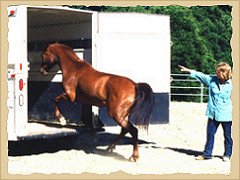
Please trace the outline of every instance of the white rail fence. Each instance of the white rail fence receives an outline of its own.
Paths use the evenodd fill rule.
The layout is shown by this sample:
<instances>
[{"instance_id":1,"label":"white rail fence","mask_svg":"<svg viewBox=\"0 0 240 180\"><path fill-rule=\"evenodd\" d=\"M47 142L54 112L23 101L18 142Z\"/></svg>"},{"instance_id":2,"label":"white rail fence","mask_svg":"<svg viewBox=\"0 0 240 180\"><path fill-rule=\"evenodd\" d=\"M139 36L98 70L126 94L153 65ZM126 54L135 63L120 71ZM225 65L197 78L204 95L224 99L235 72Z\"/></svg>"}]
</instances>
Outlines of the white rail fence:
<instances>
[{"instance_id":1,"label":"white rail fence","mask_svg":"<svg viewBox=\"0 0 240 180\"><path fill-rule=\"evenodd\" d=\"M204 97L207 97L208 95L208 87L204 86L205 85L195 79L189 77L189 74L171 74L171 87L170 85L171 91L171 99L174 99L175 96L182 97L182 99L192 96L193 97L199 97L199 100L201 103L204 102ZM194 81L196 85L192 86L191 87L191 83L193 84ZM186 90L188 91L186 94Z\"/></svg>"}]
</instances>

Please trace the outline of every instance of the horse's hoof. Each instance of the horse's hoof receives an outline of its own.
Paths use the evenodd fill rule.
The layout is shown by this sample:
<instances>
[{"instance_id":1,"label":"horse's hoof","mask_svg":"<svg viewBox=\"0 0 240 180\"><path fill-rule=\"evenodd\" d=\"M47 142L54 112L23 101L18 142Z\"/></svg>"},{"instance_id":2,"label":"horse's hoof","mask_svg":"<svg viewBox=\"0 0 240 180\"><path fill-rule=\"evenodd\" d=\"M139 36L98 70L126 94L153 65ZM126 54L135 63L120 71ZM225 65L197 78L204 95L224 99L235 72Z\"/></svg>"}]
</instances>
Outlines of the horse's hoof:
<instances>
[{"instance_id":1,"label":"horse's hoof","mask_svg":"<svg viewBox=\"0 0 240 180\"><path fill-rule=\"evenodd\" d=\"M113 152L113 148L107 148L106 151L110 153L112 153Z\"/></svg>"},{"instance_id":2,"label":"horse's hoof","mask_svg":"<svg viewBox=\"0 0 240 180\"><path fill-rule=\"evenodd\" d=\"M106 150L107 152L112 153L113 151L113 149L109 149L107 148Z\"/></svg>"},{"instance_id":3,"label":"horse's hoof","mask_svg":"<svg viewBox=\"0 0 240 180\"><path fill-rule=\"evenodd\" d=\"M108 152L112 153L113 151L114 148L115 150L115 147L113 147L109 146L106 150Z\"/></svg>"},{"instance_id":4,"label":"horse's hoof","mask_svg":"<svg viewBox=\"0 0 240 180\"><path fill-rule=\"evenodd\" d=\"M65 126L67 123L66 119L62 116L63 117L60 117L59 121L62 126Z\"/></svg>"},{"instance_id":5,"label":"horse's hoof","mask_svg":"<svg viewBox=\"0 0 240 180\"><path fill-rule=\"evenodd\" d=\"M130 162L137 162L139 160L139 156L136 156L132 155L129 159Z\"/></svg>"}]
</instances>

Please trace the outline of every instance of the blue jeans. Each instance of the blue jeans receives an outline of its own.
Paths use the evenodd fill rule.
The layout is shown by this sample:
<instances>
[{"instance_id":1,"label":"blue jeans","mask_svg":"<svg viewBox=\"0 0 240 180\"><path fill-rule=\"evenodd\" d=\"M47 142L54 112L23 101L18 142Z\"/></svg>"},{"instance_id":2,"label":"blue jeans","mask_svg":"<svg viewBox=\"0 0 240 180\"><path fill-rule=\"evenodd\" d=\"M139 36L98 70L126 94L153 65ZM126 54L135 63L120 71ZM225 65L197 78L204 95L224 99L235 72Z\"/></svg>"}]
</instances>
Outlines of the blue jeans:
<instances>
[{"instance_id":1,"label":"blue jeans","mask_svg":"<svg viewBox=\"0 0 240 180\"><path fill-rule=\"evenodd\" d=\"M212 153L214 142L214 136L216 132L219 125L220 124L221 124L224 132L224 145L225 149L224 156L226 156L231 157L232 153L232 149L233 143L231 135L231 130L232 124L231 120L230 122L219 122L215 120L209 119L208 118L207 133L207 141L205 145L205 149L203 153L203 156L206 158L212 158Z\"/></svg>"}]
</instances>

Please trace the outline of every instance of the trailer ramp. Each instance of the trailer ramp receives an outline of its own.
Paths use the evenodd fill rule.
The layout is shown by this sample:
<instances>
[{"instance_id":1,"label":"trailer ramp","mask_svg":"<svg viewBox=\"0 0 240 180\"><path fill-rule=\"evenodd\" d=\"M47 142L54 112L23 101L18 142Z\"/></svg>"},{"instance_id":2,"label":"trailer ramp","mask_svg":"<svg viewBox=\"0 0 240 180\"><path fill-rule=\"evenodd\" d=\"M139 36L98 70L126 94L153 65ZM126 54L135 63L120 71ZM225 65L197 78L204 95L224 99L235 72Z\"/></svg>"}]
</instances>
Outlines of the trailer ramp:
<instances>
[{"instance_id":1,"label":"trailer ramp","mask_svg":"<svg viewBox=\"0 0 240 180\"><path fill-rule=\"evenodd\" d=\"M62 126L55 124L57 125L52 125L44 124L33 122L28 122L24 129L24 133L19 136L18 135L18 140L36 139L43 138L43 139L51 137L62 137L74 135L78 135L78 132L76 128L70 127L70 125L62 127Z\"/></svg>"}]
</instances>

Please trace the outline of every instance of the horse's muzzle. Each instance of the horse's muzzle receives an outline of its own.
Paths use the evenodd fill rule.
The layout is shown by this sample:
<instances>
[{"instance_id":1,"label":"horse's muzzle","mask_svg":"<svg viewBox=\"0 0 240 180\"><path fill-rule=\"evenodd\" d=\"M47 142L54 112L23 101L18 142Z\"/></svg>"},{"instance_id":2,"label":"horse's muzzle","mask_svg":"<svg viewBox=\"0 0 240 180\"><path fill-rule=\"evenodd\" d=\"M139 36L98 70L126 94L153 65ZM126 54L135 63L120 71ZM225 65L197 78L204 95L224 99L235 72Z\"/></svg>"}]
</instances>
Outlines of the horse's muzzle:
<instances>
[{"instance_id":1,"label":"horse's muzzle","mask_svg":"<svg viewBox=\"0 0 240 180\"><path fill-rule=\"evenodd\" d=\"M44 76L48 75L48 73L45 69L41 67L40 69L40 73Z\"/></svg>"}]
</instances>

